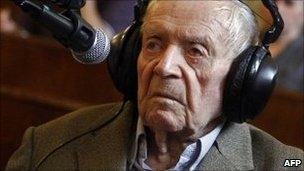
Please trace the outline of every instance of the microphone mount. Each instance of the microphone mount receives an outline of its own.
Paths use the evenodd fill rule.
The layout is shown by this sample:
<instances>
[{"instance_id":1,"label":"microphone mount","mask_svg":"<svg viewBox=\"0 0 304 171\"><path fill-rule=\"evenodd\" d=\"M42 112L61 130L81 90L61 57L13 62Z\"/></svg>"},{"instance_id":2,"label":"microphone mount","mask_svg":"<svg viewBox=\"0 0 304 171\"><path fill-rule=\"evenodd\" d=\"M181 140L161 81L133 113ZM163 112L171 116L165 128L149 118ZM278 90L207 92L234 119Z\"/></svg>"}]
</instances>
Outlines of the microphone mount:
<instances>
[{"instance_id":1,"label":"microphone mount","mask_svg":"<svg viewBox=\"0 0 304 171\"><path fill-rule=\"evenodd\" d=\"M65 9L79 10L81 8L85 5L86 1L84 0L51 0L51 2Z\"/></svg>"}]
</instances>

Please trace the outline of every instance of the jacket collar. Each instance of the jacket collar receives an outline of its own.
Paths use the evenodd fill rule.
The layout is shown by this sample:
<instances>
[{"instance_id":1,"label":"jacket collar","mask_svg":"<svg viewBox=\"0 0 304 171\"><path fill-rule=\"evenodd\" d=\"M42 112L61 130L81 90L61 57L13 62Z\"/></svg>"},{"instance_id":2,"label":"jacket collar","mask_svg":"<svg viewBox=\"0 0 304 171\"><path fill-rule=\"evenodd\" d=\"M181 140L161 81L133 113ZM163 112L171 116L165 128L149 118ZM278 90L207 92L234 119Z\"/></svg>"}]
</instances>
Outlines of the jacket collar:
<instances>
[{"instance_id":1,"label":"jacket collar","mask_svg":"<svg viewBox=\"0 0 304 171\"><path fill-rule=\"evenodd\" d=\"M208 153L202 163L202 169L215 170L223 169L230 170L253 170L254 168L253 162L251 138L249 129L248 124L244 123L245 124L240 124L229 122L227 122L217 139L216 143L213 147Z\"/></svg>"}]
</instances>

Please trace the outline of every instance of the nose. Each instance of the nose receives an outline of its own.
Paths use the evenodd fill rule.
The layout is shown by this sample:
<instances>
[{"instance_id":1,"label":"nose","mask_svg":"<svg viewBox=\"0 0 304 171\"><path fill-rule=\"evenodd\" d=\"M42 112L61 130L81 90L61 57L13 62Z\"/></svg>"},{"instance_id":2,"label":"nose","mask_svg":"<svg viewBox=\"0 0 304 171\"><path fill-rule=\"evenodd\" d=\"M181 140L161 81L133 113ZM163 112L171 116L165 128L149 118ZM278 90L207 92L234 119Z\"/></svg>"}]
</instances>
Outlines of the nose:
<instances>
[{"instance_id":1,"label":"nose","mask_svg":"<svg viewBox=\"0 0 304 171\"><path fill-rule=\"evenodd\" d=\"M181 72L179 63L180 63L182 55L178 47L171 45L172 46L168 46L168 47L160 57L160 59L159 61L153 70L155 74L163 78L167 77L180 78L181 76Z\"/></svg>"}]
</instances>

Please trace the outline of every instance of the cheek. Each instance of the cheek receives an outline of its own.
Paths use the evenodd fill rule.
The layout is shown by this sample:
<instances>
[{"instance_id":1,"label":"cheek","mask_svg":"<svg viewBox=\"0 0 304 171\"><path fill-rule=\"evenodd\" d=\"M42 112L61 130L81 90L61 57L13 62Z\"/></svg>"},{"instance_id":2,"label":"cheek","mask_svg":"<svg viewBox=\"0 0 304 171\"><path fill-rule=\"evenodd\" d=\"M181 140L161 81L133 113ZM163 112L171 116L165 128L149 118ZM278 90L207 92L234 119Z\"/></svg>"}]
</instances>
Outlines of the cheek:
<instances>
[{"instance_id":1,"label":"cheek","mask_svg":"<svg viewBox=\"0 0 304 171\"><path fill-rule=\"evenodd\" d=\"M193 87L191 90L194 97L194 104L193 104L195 108L201 108L201 104L202 100L207 100L203 98L203 94L205 93L210 81L212 78L212 66L209 61L204 63L200 63L202 64L194 68L194 73L192 77L192 81Z\"/></svg>"},{"instance_id":2,"label":"cheek","mask_svg":"<svg viewBox=\"0 0 304 171\"><path fill-rule=\"evenodd\" d=\"M209 110L212 111L213 115L217 114L221 110L221 106L223 97L224 85L226 80L226 76L229 70L230 65L229 61L224 61L220 60L222 61L215 61L213 66L211 70L210 71L209 76L205 85L205 86L202 87L203 95L205 98L206 102L210 108Z\"/></svg>"},{"instance_id":3,"label":"cheek","mask_svg":"<svg viewBox=\"0 0 304 171\"><path fill-rule=\"evenodd\" d=\"M138 100L141 101L145 95L146 95L149 88L150 83L153 75L153 70L156 64L157 64L157 60L147 60L144 58L142 53L141 53L138 59L138 64L137 62L138 70Z\"/></svg>"},{"instance_id":4,"label":"cheek","mask_svg":"<svg viewBox=\"0 0 304 171\"><path fill-rule=\"evenodd\" d=\"M193 73L189 74L192 78L191 79L192 83L193 81L198 83L197 87L195 87L199 89L203 87L204 87L205 83L206 85L208 81L211 77L211 74L212 70L213 62L212 58L201 58L203 59L199 59L195 62L190 63L187 61L192 70Z\"/></svg>"},{"instance_id":5,"label":"cheek","mask_svg":"<svg viewBox=\"0 0 304 171\"><path fill-rule=\"evenodd\" d=\"M193 81L192 90L192 96L190 99L192 100L193 116L192 120L193 120L194 125L201 125L205 124L210 121L210 119L216 117L220 114L222 97L223 86L222 86L229 68L229 63L221 61L215 61L210 65L206 64L201 66L201 68L196 68L195 70L197 82Z\"/></svg>"},{"instance_id":6,"label":"cheek","mask_svg":"<svg viewBox=\"0 0 304 171\"><path fill-rule=\"evenodd\" d=\"M226 77L229 71L232 61L232 59L228 59L230 60L222 60L215 62L212 72L212 78L215 78L213 79L212 80L212 85L215 87L219 87L223 89L223 87L222 87L226 79Z\"/></svg>"}]
</instances>

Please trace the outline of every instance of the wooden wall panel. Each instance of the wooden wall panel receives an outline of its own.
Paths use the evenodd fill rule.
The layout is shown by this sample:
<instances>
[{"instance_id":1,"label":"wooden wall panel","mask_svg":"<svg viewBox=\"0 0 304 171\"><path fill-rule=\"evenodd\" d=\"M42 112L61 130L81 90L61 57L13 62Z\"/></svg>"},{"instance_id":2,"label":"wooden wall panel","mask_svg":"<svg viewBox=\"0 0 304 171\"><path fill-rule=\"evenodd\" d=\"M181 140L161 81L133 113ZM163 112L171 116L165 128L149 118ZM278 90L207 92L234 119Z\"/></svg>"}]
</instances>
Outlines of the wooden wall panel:
<instances>
[{"instance_id":1,"label":"wooden wall panel","mask_svg":"<svg viewBox=\"0 0 304 171\"><path fill-rule=\"evenodd\" d=\"M269 133L281 141L286 144L295 146L304 150L304 101L303 95L297 94L293 92L289 92L285 90L279 89L275 89L273 94L262 114L257 117L252 123L262 129Z\"/></svg>"},{"instance_id":2,"label":"wooden wall panel","mask_svg":"<svg viewBox=\"0 0 304 171\"><path fill-rule=\"evenodd\" d=\"M38 97L45 99L49 98L51 101L58 100L66 102L66 101L70 101L80 105L86 106L90 104L97 104L115 101L120 99L119 93L115 90L108 74L107 68L105 63L94 65L82 65L74 60L68 50L65 49L55 42L48 39L37 38L21 39L18 37L10 35L1 35L1 84L2 90L6 93L15 92L22 96L27 96Z\"/></svg>"},{"instance_id":3,"label":"wooden wall panel","mask_svg":"<svg viewBox=\"0 0 304 171\"><path fill-rule=\"evenodd\" d=\"M71 56L70 52L54 41L47 39L35 37L24 39L14 35L7 35L1 34L0 48L1 60L1 129L0 141L1 143L1 155L0 170L3 170L8 158L12 153L20 144L22 136L26 128L33 125L39 125L73 110L92 105L119 101L122 99L121 95L116 91L108 74L107 68L105 63L94 65L83 65L75 61Z\"/></svg>"},{"instance_id":4,"label":"wooden wall panel","mask_svg":"<svg viewBox=\"0 0 304 171\"><path fill-rule=\"evenodd\" d=\"M19 147L25 130L30 126L37 126L48 121L60 116L71 111L67 110L53 107L43 104L34 103L26 100L25 101L21 100L17 100L8 96L1 95L1 110L0 123L1 127L0 132L0 142L1 148L0 159L1 157L0 164L0 170L3 170L6 163L8 159L15 150Z\"/></svg>"}]
</instances>

